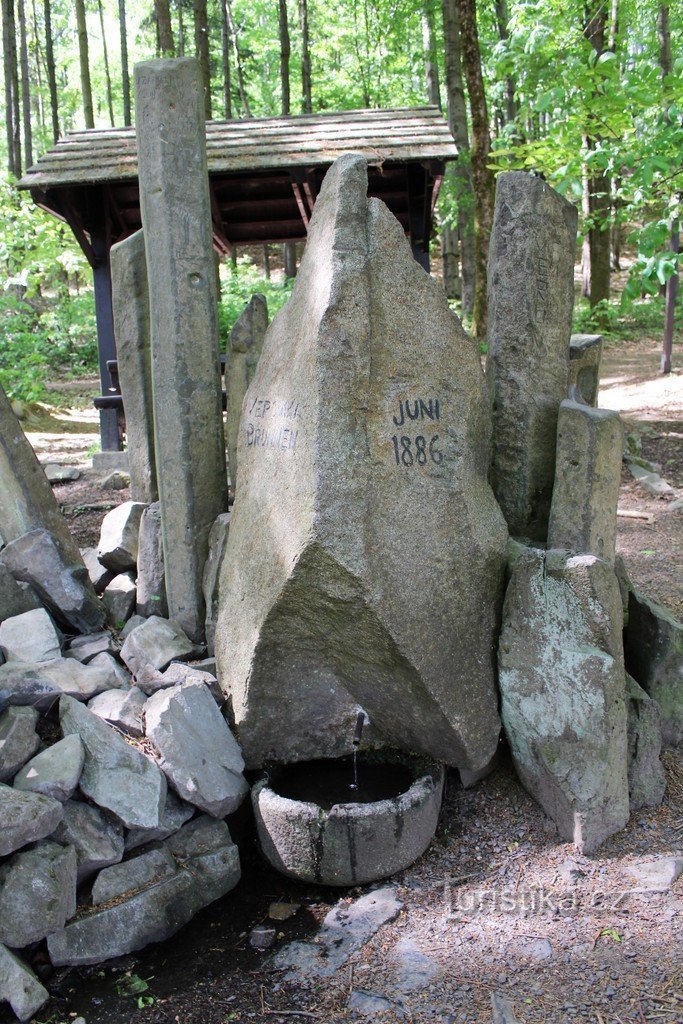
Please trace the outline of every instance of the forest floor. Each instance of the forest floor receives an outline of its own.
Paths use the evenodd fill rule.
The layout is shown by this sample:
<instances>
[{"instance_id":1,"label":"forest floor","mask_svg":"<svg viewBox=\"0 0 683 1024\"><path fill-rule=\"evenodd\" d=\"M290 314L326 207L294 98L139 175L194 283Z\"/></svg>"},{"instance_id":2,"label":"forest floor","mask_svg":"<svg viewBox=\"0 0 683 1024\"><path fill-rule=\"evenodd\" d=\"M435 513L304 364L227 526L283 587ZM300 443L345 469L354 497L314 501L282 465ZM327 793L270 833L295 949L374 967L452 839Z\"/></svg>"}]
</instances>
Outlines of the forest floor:
<instances>
[{"instance_id":1,"label":"forest floor","mask_svg":"<svg viewBox=\"0 0 683 1024\"><path fill-rule=\"evenodd\" d=\"M250 948L249 929L268 921L270 903L289 901L301 908L289 920L276 923L275 951L291 940L314 939L321 920L339 898L350 903L366 889L339 893L289 881L266 868L247 828L240 841L244 877L236 890L206 909L171 940L101 968L57 970L47 982L53 997L36 1019L51 1024L82 1019L88 1024L219 1024L242 1022L343 1024L375 1017L388 1024L490 1024L492 992L508 997L520 1024L672 1024L683 1021L683 877L670 887L648 888L633 873L639 864L681 854L683 847L683 767L679 753L664 754L668 785L663 805L634 813L627 827L587 858L559 839L554 826L520 786L504 750L497 769L475 788L465 791L451 772L438 834L424 857L389 882L403 906L401 912L329 978L309 985L306 979L289 981L269 963L272 953ZM659 350L654 342L606 344L600 406L621 409L631 431L641 436L643 456L661 466L661 474L676 490L668 499L650 498L624 470L619 507L646 519L619 517L618 546L635 587L683 618L683 513L669 510L671 498L683 496L683 373L680 367L665 379L659 375ZM126 491L103 491L86 457L98 435L94 412L77 410L42 412L24 425L42 461L74 462L86 468L81 480L54 488L81 546L95 544L104 511L128 497ZM3 1008L0 1024L12 1018Z\"/></svg>"}]
</instances>

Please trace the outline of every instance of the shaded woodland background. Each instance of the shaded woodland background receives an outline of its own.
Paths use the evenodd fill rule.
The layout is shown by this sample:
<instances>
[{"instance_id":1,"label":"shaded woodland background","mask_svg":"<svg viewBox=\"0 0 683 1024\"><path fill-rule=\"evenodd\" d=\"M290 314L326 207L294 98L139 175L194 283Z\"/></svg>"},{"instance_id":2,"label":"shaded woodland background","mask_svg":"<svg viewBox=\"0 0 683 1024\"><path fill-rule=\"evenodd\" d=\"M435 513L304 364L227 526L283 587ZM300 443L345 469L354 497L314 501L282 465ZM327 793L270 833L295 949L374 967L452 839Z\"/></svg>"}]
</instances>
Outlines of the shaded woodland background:
<instances>
[{"instance_id":1,"label":"shaded woodland background","mask_svg":"<svg viewBox=\"0 0 683 1024\"><path fill-rule=\"evenodd\" d=\"M36 209L15 183L41 152L70 130L135 123L130 73L135 62L161 55L197 55L203 69L207 118L242 118L372 107L439 105L448 118L461 158L449 168L439 202L434 251L450 300L483 344L486 330L486 263L497 172L521 168L541 175L581 208L581 299L577 302L575 327L625 337L659 337L663 344L663 371L669 371L677 311L679 223L683 185L683 6L636 0L339 0L334 5L318 0L24 0L2 0L5 129L0 156L7 171L0 183L2 234L0 241L0 380L13 397L29 400L42 397L47 374L86 375L97 366L93 302L88 268L69 229ZM225 334L253 290L265 291L272 313L287 297L296 268L296 249L291 245L235 252L223 275L223 329Z\"/></svg>"}]
</instances>

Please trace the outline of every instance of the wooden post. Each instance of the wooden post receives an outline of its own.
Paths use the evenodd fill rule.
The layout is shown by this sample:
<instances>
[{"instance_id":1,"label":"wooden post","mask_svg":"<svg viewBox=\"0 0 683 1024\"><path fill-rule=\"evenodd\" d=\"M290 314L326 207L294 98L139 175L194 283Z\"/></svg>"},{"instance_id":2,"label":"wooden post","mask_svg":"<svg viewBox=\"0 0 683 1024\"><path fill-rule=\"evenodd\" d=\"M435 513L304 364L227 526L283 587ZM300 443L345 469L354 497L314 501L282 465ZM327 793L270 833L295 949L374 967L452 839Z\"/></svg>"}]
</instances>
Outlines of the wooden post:
<instances>
[{"instance_id":1,"label":"wooden post","mask_svg":"<svg viewBox=\"0 0 683 1024\"><path fill-rule=\"evenodd\" d=\"M411 164L406 167L407 177L409 214L409 230L411 246L414 258L428 274L430 270L428 228L428 219L426 213L426 173L420 165Z\"/></svg>"}]
</instances>

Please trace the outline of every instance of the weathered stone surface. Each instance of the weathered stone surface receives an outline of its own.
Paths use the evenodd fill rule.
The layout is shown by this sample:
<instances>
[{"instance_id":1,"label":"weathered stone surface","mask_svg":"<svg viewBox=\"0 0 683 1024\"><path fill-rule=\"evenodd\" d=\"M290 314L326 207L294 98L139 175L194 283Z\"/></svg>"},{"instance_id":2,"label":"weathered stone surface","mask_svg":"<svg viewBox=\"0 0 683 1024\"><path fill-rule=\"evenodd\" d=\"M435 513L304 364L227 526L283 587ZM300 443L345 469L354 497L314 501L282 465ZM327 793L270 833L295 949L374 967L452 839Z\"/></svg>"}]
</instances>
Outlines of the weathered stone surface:
<instances>
[{"instance_id":1,"label":"weathered stone surface","mask_svg":"<svg viewBox=\"0 0 683 1024\"><path fill-rule=\"evenodd\" d=\"M50 484L72 482L81 478L81 472L76 466L54 463L46 463L43 467L47 479Z\"/></svg>"},{"instance_id":2,"label":"weathered stone surface","mask_svg":"<svg viewBox=\"0 0 683 1024\"><path fill-rule=\"evenodd\" d=\"M93 885L92 892L92 903L95 905L107 903L111 900L137 889L144 888L153 883L176 873L177 869L175 860L167 848L163 847L158 849L154 849L133 858L100 871Z\"/></svg>"},{"instance_id":3,"label":"weathered stone surface","mask_svg":"<svg viewBox=\"0 0 683 1024\"><path fill-rule=\"evenodd\" d=\"M0 666L0 706L32 706L42 711L49 709L61 695L66 694L79 700L88 700L99 693L119 685L110 669L92 664L82 665L73 659L60 659L35 664L15 662Z\"/></svg>"},{"instance_id":4,"label":"weathered stone surface","mask_svg":"<svg viewBox=\"0 0 683 1024\"><path fill-rule=\"evenodd\" d=\"M36 752L40 744L40 740L35 730L38 718L38 712L32 707L9 707L0 717L0 782L5 782L12 779L17 772Z\"/></svg>"},{"instance_id":5,"label":"weathered stone surface","mask_svg":"<svg viewBox=\"0 0 683 1024\"><path fill-rule=\"evenodd\" d=\"M0 941L12 948L21 948L63 928L66 922L76 911L77 862L75 849L71 846L64 847L51 842L45 842L28 851L17 853L0 870L2 885L0 893Z\"/></svg>"},{"instance_id":6,"label":"weathered stone surface","mask_svg":"<svg viewBox=\"0 0 683 1024\"><path fill-rule=\"evenodd\" d=\"M683 857L660 857L652 861L646 862L633 866L628 870L641 886L652 891L665 891L671 887L683 873Z\"/></svg>"},{"instance_id":7,"label":"weathered stone surface","mask_svg":"<svg viewBox=\"0 0 683 1024\"><path fill-rule=\"evenodd\" d=\"M61 657L61 646L60 637L49 614L43 608L27 611L22 614L6 620L0 624L0 649L4 655L6 662L31 662L35 663L55 659Z\"/></svg>"},{"instance_id":8,"label":"weathered stone surface","mask_svg":"<svg viewBox=\"0 0 683 1024\"><path fill-rule=\"evenodd\" d=\"M226 395L227 399L226 420L226 428L228 451L228 462L231 486L234 491L236 485L238 458L237 450L241 412L244 398L254 376L263 345L263 340L268 324L268 312L266 298L258 293L253 295L233 327L231 331L227 348L226 377Z\"/></svg>"},{"instance_id":9,"label":"weathered stone surface","mask_svg":"<svg viewBox=\"0 0 683 1024\"><path fill-rule=\"evenodd\" d=\"M629 594L628 625L625 634L625 654L627 670L647 693L658 703L661 714L662 740L667 744L676 745L683 742L683 624L674 619L668 611L634 591Z\"/></svg>"},{"instance_id":10,"label":"weathered stone surface","mask_svg":"<svg viewBox=\"0 0 683 1024\"><path fill-rule=\"evenodd\" d=\"M63 814L62 804L58 801L40 794L19 791L0 783L0 821L2 825L0 832L0 856L5 856L26 845L50 835L61 821Z\"/></svg>"},{"instance_id":11,"label":"weathered stone surface","mask_svg":"<svg viewBox=\"0 0 683 1024\"><path fill-rule=\"evenodd\" d=\"M127 622L124 627L119 633L119 639L123 642L131 632L146 621L146 617L136 614L134 614Z\"/></svg>"},{"instance_id":12,"label":"weathered stone surface","mask_svg":"<svg viewBox=\"0 0 683 1024\"><path fill-rule=\"evenodd\" d=\"M600 378L600 370L603 339L602 335L575 334L570 337L569 387L576 387L584 402L593 407L597 407Z\"/></svg>"},{"instance_id":13,"label":"weathered stone surface","mask_svg":"<svg viewBox=\"0 0 683 1024\"><path fill-rule=\"evenodd\" d=\"M136 677L148 664L158 670L165 669L173 659L181 660L190 658L200 652L201 648L192 643L177 622L154 616L149 618L127 636L121 651L122 660Z\"/></svg>"},{"instance_id":14,"label":"weathered stone surface","mask_svg":"<svg viewBox=\"0 0 683 1024\"><path fill-rule=\"evenodd\" d=\"M588 853L625 825L629 817L625 688L621 638L621 604L618 586L612 567L590 555L570 556L565 552L531 549L516 562L506 596L499 650L499 675L503 722L520 780L558 826L561 835Z\"/></svg>"},{"instance_id":15,"label":"weathered stone surface","mask_svg":"<svg viewBox=\"0 0 683 1024\"><path fill-rule=\"evenodd\" d=\"M125 572L130 569L136 570L138 550L138 541L141 516L146 506L140 502L129 501L123 503L106 514L102 522L98 550L98 557L101 563L116 574Z\"/></svg>"},{"instance_id":16,"label":"weathered stone surface","mask_svg":"<svg viewBox=\"0 0 683 1024\"><path fill-rule=\"evenodd\" d=\"M6 565L0 561L0 622L22 614L32 609L42 607L36 594L29 585L17 582Z\"/></svg>"},{"instance_id":17,"label":"weathered stone surface","mask_svg":"<svg viewBox=\"0 0 683 1024\"><path fill-rule=\"evenodd\" d=\"M62 697L60 701L60 722L64 735L79 734L85 749L85 762L79 785L82 792L97 805L112 812L126 828L137 827L153 828L158 827L166 796L166 779L155 764L126 742L112 729L88 709L69 697Z\"/></svg>"},{"instance_id":18,"label":"weathered stone surface","mask_svg":"<svg viewBox=\"0 0 683 1024\"><path fill-rule=\"evenodd\" d=\"M599 410L568 400L561 402L557 427L556 469L548 531L548 547L580 553L590 553L612 564L614 560L617 523L617 506L621 476L623 427L618 413L608 410Z\"/></svg>"},{"instance_id":19,"label":"weathered stone surface","mask_svg":"<svg viewBox=\"0 0 683 1024\"><path fill-rule=\"evenodd\" d=\"M102 596L102 600L106 610L108 619L112 626L120 630L133 612L136 602L136 586L134 577L132 573L124 573L116 576L105 590Z\"/></svg>"},{"instance_id":20,"label":"weathered stone surface","mask_svg":"<svg viewBox=\"0 0 683 1024\"><path fill-rule=\"evenodd\" d=\"M166 617L168 612L166 597L161 511L159 502L154 502L143 513L140 526L138 557L137 596L137 613L145 618L153 615Z\"/></svg>"},{"instance_id":21,"label":"weathered stone surface","mask_svg":"<svg viewBox=\"0 0 683 1024\"><path fill-rule=\"evenodd\" d=\"M132 684L132 677L125 667L109 653L100 653L94 657L90 665L105 670L109 673L112 680L112 687L116 689L123 688L129 688Z\"/></svg>"},{"instance_id":22,"label":"weathered stone surface","mask_svg":"<svg viewBox=\"0 0 683 1024\"><path fill-rule=\"evenodd\" d=\"M35 529L48 530L57 539L65 564L82 567L81 557L42 468L15 415L4 391L0 385L0 519L3 540L7 545Z\"/></svg>"},{"instance_id":23,"label":"weathered stone surface","mask_svg":"<svg viewBox=\"0 0 683 1024\"><path fill-rule=\"evenodd\" d=\"M77 877L79 885L99 870L120 861L124 852L124 838L122 825L97 808L82 802L70 800L63 807L63 818L51 836L51 841L72 847L76 850L77 864Z\"/></svg>"},{"instance_id":24,"label":"weathered stone surface","mask_svg":"<svg viewBox=\"0 0 683 1024\"><path fill-rule=\"evenodd\" d=\"M138 687L130 687L126 689L110 690L96 697L88 703L88 708L96 715L121 731L138 738L144 735L142 723L142 713L147 697Z\"/></svg>"},{"instance_id":25,"label":"weathered stone surface","mask_svg":"<svg viewBox=\"0 0 683 1024\"><path fill-rule=\"evenodd\" d=\"M666 786L666 779L660 757L662 741L659 705L627 674L626 679L627 720L628 732L628 775L630 808L632 812L642 807L657 806L662 800Z\"/></svg>"},{"instance_id":26,"label":"weathered stone surface","mask_svg":"<svg viewBox=\"0 0 683 1024\"><path fill-rule=\"evenodd\" d=\"M131 496L134 501L149 503L157 500L157 489L154 441L149 301L144 235L140 229L125 240L114 245L110 250L113 315L117 349L119 379L126 417L127 448L130 477Z\"/></svg>"},{"instance_id":27,"label":"weathered stone surface","mask_svg":"<svg viewBox=\"0 0 683 1024\"><path fill-rule=\"evenodd\" d=\"M217 277L212 244L212 222L206 159L204 91L198 62L187 59L142 62L135 67L136 117L140 206L145 237L155 240L146 250L150 305L155 440L157 464L164 467L158 481L161 506L168 612L194 641L203 637L205 612L202 591L202 573L208 550L208 532L217 515L227 509L227 479L218 350Z\"/></svg>"},{"instance_id":28,"label":"weathered stone surface","mask_svg":"<svg viewBox=\"0 0 683 1024\"><path fill-rule=\"evenodd\" d=\"M69 649L64 656L74 658L84 664L91 663L98 654L113 652L116 648L111 633L105 632L102 633L76 637L69 643Z\"/></svg>"},{"instance_id":29,"label":"weathered stone surface","mask_svg":"<svg viewBox=\"0 0 683 1024\"><path fill-rule=\"evenodd\" d=\"M196 812L195 807L179 799L170 788L167 793L166 802L159 826L154 829L132 829L127 832L125 840L125 848L127 852L151 842L165 839L177 832Z\"/></svg>"},{"instance_id":30,"label":"weathered stone surface","mask_svg":"<svg viewBox=\"0 0 683 1024\"><path fill-rule=\"evenodd\" d=\"M20 1021L29 1021L37 1011L49 998L49 994L28 966L21 961L17 956L0 943L0 1001L5 1001L9 1003L14 1013Z\"/></svg>"},{"instance_id":31,"label":"weathered stone surface","mask_svg":"<svg viewBox=\"0 0 683 1024\"><path fill-rule=\"evenodd\" d=\"M489 429L483 377L477 351L450 310L442 288L415 263L402 228L380 201L367 198L366 159L347 153L333 164L317 199L305 253L291 299L269 326L256 374L246 396L239 445L239 481L220 582L221 604L216 639L219 680L232 702L239 740L248 766L346 753L360 705L386 740L474 770L489 760L498 740L499 727L492 656L505 562L506 528L486 480Z\"/></svg>"},{"instance_id":32,"label":"weathered stone surface","mask_svg":"<svg viewBox=\"0 0 683 1024\"><path fill-rule=\"evenodd\" d=\"M203 827L200 819L198 823L192 822L168 842L167 847L178 862L185 861L183 850L187 850L187 861L179 864L177 871L124 900L98 910L68 925L65 929L50 936L48 940L48 950L54 965L98 963L142 948L150 943L168 938L193 917L198 910L229 892L240 879L239 853L224 822L211 822L211 830ZM186 828L199 833L200 843L191 844L182 838Z\"/></svg>"},{"instance_id":33,"label":"weathered stone surface","mask_svg":"<svg viewBox=\"0 0 683 1024\"><path fill-rule=\"evenodd\" d=\"M56 538L45 530L35 530L12 541L0 554L1 559L16 579L29 584L58 622L80 633L91 633L100 630L104 624L105 612L94 591L86 569L76 548L77 560L68 563Z\"/></svg>"},{"instance_id":34,"label":"weathered stone surface","mask_svg":"<svg viewBox=\"0 0 683 1024\"><path fill-rule=\"evenodd\" d=\"M24 766L14 780L14 789L41 793L63 802L69 800L78 785L84 762L84 750L80 738L74 735L66 737L42 751Z\"/></svg>"},{"instance_id":35,"label":"weathered stone surface","mask_svg":"<svg viewBox=\"0 0 683 1024\"><path fill-rule=\"evenodd\" d=\"M96 548L88 548L81 551L82 556L90 579L97 594L101 594L108 584L113 579L114 574L102 564L99 560Z\"/></svg>"},{"instance_id":36,"label":"weathered stone surface","mask_svg":"<svg viewBox=\"0 0 683 1024\"><path fill-rule=\"evenodd\" d=\"M191 665L179 662L173 662L160 675L164 685L155 685L156 680L151 684L154 688L149 691L150 695L157 690L187 682L196 682L204 684L209 690L219 706L226 702L215 675L208 671L203 670L196 664Z\"/></svg>"},{"instance_id":37,"label":"weathered stone surface","mask_svg":"<svg viewBox=\"0 0 683 1024\"><path fill-rule=\"evenodd\" d=\"M213 655L215 651L215 636L220 604L220 577L226 549L231 513L227 512L219 515L211 528L209 539L209 549L203 575L203 590L206 609L205 634L208 654Z\"/></svg>"},{"instance_id":38,"label":"weathered stone surface","mask_svg":"<svg viewBox=\"0 0 683 1024\"><path fill-rule=\"evenodd\" d=\"M201 682L190 681L155 694L145 704L146 735L161 756L160 766L180 797L216 818L222 818L236 810L250 789L243 776L244 763L239 747L207 686Z\"/></svg>"},{"instance_id":39,"label":"weathered stone surface","mask_svg":"<svg viewBox=\"0 0 683 1024\"><path fill-rule=\"evenodd\" d=\"M555 471L555 442L559 406L567 396L571 326L574 297L574 267L578 210L538 177L522 172L508 172L497 177L494 221L489 250L488 287L488 355L487 368L493 420L491 482L512 535L545 542Z\"/></svg>"},{"instance_id":40,"label":"weathered stone surface","mask_svg":"<svg viewBox=\"0 0 683 1024\"><path fill-rule=\"evenodd\" d=\"M498 993L492 993L491 998L493 1015L492 1018L492 1024L518 1024L518 1020L514 1013L511 1002L506 996Z\"/></svg>"}]
</instances>

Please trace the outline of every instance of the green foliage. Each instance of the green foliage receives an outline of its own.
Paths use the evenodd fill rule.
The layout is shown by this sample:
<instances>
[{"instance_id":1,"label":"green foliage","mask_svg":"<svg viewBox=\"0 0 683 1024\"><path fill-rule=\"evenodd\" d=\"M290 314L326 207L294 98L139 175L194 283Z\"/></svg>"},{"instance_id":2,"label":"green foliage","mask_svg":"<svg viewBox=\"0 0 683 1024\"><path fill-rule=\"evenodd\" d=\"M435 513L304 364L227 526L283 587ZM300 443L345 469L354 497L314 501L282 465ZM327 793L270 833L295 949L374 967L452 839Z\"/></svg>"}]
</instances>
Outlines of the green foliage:
<instances>
[{"instance_id":1,"label":"green foliage","mask_svg":"<svg viewBox=\"0 0 683 1024\"><path fill-rule=\"evenodd\" d=\"M221 351L225 351L229 332L254 293L262 293L267 301L270 321L290 295L293 281L266 281L261 271L248 254L238 257L236 268L229 263L223 263L221 267L221 304L219 314L219 327Z\"/></svg>"}]
</instances>

